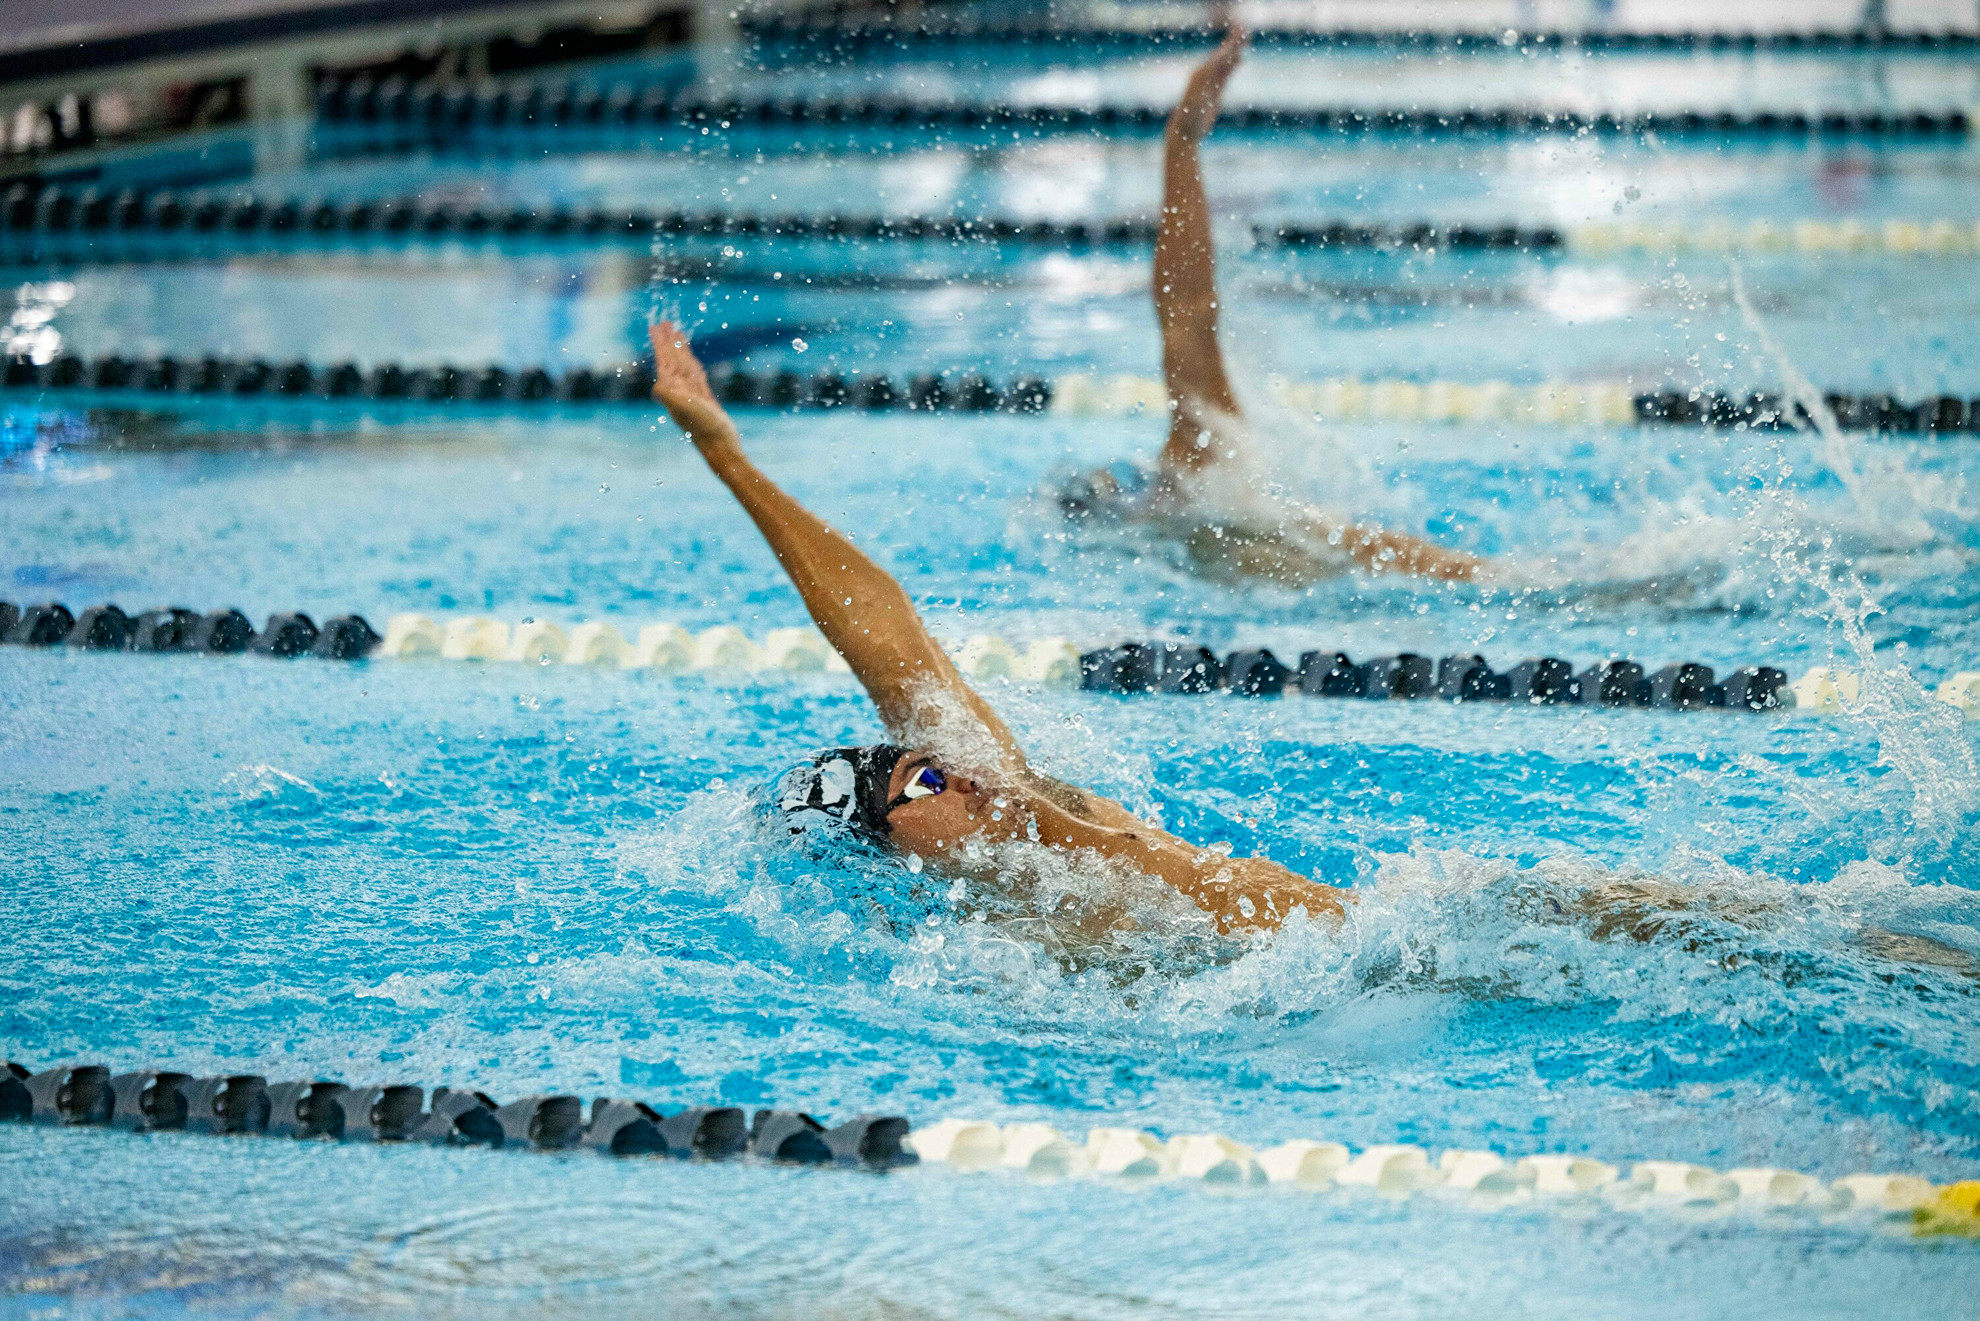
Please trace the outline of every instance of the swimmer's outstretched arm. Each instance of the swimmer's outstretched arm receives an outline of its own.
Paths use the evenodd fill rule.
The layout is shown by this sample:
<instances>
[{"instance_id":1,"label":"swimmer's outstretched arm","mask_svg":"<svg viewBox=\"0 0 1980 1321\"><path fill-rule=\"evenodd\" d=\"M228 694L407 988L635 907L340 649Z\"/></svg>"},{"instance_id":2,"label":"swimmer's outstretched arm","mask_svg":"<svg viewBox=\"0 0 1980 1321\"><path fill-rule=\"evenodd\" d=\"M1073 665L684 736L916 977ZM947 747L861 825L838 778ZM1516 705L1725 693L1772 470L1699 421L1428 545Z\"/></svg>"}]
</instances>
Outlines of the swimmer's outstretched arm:
<instances>
[{"instance_id":1,"label":"swimmer's outstretched arm","mask_svg":"<svg viewBox=\"0 0 1980 1321\"><path fill-rule=\"evenodd\" d=\"M1229 380L1219 340L1214 246L1198 145L1216 121L1226 83L1245 53L1246 35L1233 23L1221 45L1194 72L1166 127L1164 153L1164 197L1155 251L1153 280L1171 425L1159 462L1165 475L1192 474L1218 461L1215 427L1217 418L1242 419L1242 411ZM1444 580L1474 578L1484 563L1477 557L1411 536L1367 525L1339 523L1314 510L1297 519L1305 533L1341 548L1365 571L1400 572Z\"/></svg>"},{"instance_id":2,"label":"swimmer's outstretched arm","mask_svg":"<svg viewBox=\"0 0 1980 1321\"><path fill-rule=\"evenodd\" d=\"M856 546L764 475L742 450L738 431L709 388L704 370L688 346L686 333L663 321L650 327L656 374L654 394L757 525L804 600L813 619L871 696L891 736L900 742L923 743L958 703L992 736L1012 773L1025 770L1024 757L1009 729L965 680L928 632L901 586Z\"/></svg>"},{"instance_id":3,"label":"swimmer's outstretched arm","mask_svg":"<svg viewBox=\"0 0 1980 1321\"><path fill-rule=\"evenodd\" d=\"M651 327L656 379L654 394L750 516L797 587L815 621L870 694L894 739L925 746L958 709L991 737L1002 764L989 769L1006 783L1030 789L1023 813L994 814L976 823L976 832L991 840L1028 838L1054 847L1091 850L1164 880L1212 914L1225 930L1277 926L1298 908L1316 917L1341 915L1344 892L1319 885L1264 858L1240 858L1201 848L1137 819L1118 804L1032 771L1007 726L967 683L924 627L906 594L891 576L757 469L744 453L735 426L714 395L681 330L664 321Z\"/></svg>"},{"instance_id":4,"label":"swimmer's outstretched arm","mask_svg":"<svg viewBox=\"0 0 1980 1321\"><path fill-rule=\"evenodd\" d=\"M1165 472L1191 472L1214 461L1205 411L1240 418L1241 408L1230 385L1219 341L1214 247L1198 146L1217 118L1225 85L1245 52L1246 35L1233 24L1221 45L1192 73L1183 96L1168 120L1164 143L1164 195L1154 255L1153 281L1171 426L1160 460Z\"/></svg>"}]
</instances>

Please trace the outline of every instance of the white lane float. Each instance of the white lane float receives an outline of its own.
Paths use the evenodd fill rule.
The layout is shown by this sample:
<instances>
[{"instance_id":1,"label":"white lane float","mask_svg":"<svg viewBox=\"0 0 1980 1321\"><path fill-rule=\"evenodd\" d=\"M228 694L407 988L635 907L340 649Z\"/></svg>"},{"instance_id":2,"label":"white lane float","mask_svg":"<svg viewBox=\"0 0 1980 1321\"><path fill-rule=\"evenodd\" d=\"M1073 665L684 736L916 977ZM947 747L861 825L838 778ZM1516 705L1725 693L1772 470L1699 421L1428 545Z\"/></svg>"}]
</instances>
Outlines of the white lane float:
<instances>
[{"instance_id":1,"label":"white lane float","mask_svg":"<svg viewBox=\"0 0 1980 1321\"><path fill-rule=\"evenodd\" d=\"M1514 1203L1596 1204L1617 1212L1668 1210L1693 1214L1767 1213L1763 1219L1819 1217L1828 1224L1850 1216L1918 1220L1940 1207L1951 1232L1980 1232L1980 1181L1938 1187L1912 1175L1852 1174L1829 1183L1808 1174L1772 1167L1744 1167L1724 1172L1683 1161L1637 1160L1623 1177L1615 1165L1583 1155L1544 1154L1513 1158L1497 1152L1454 1148L1436 1154L1412 1144L1379 1144L1355 1151L1340 1143L1295 1139L1259 1151L1219 1133L1190 1133L1165 1140L1138 1128L1093 1127L1081 1143L1042 1122L1007 1125L956 1117L911 1132L906 1143L925 1162L972 1174L1000 1171L1045 1179L1090 1178L1133 1186L1173 1180L1242 1192L1272 1187L1314 1194L1365 1189L1399 1201L1423 1193L1445 1198L1451 1206L1488 1210Z\"/></svg>"},{"instance_id":2,"label":"white lane float","mask_svg":"<svg viewBox=\"0 0 1980 1321\"><path fill-rule=\"evenodd\" d=\"M626 668L651 668L669 672L685 671L694 667L695 637L685 629L673 623L659 623L646 626L639 631L633 647L625 662Z\"/></svg>"},{"instance_id":3,"label":"white lane float","mask_svg":"<svg viewBox=\"0 0 1980 1321\"><path fill-rule=\"evenodd\" d=\"M510 645L510 631L507 624L490 617L468 616L451 620L446 624L441 654L447 660L462 660L498 661L505 658Z\"/></svg>"},{"instance_id":4,"label":"white lane float","mask_svg":"<svg viewBox=\"0 0 1980 1321\"><path fill-rule=\"evenodd\" d=\"M1345 1145L1339 1143L1294 1139L1258 1153L1257 1160L1271 1182L1287 1184L1306 1189L1328 1188L1351 1158L1351 1153Z\"/></svg>"},{"instance_id":5,"label":"white lane float","mask_svg":"<svg viewBox=\"0 0 1980 1321\"><path fill-rule=\"evenodd\" d=\"M502 658L508 661L529 664L547 665L563 661L568 649L568 637L558 625L551 621L530 619L517 624L510 635L508 647Z\"/></svg>"},{"instance_id":6,"label":"white lane float","mask_svg":"<svg viewBox=\"0 0 1980 1321\"><path fill-rule=\"evenodd\" d=\"M631 649L617 628L608 622L594 621L578 625L572 630L564 657L565 663L622 667Z\"/></svg>"},{"instance_id":7,"label":"white lane float","mask_svg":"<svg viewBox=\"0 0 1980 1321\"><path fill-rule=\"evenodd\" d=\"M1003 1127L1001 1165L1041 1178L1065 1178L1083 1172L1087 1166L1086 1152L1049 1125L1041 1123L1022 1123Z\"/></svg>"},{"instance_id":8,"label":"white lane float","mask_svg":"<svg viewBox=\"0 0 1980 1321\"><path fill-rule=\"evenodd\" d=\"M736 670L753 670L761 667L761 651L741 629L731 625L720 625L704 630L694 638L693 667L697 669Z\"/></svg>"},{"instance_id":9,"label":"white lane float","mask_svg":"<svg viewBox=\"0 0 1980 1321\"><path fill-rule=\"evenodd\" d=\"M1201 1180L1208 1183L1241 1186L1258 1186L1270 1181L1250 1148L1218 1134L1193 1134L1172 1138L1166 1146L1170 1167L1176 1177Z\"/></svg>"},{"instance_id":10,"label":"white lane float","mask_svg":"<svg viewBox=\"0 0 1980 1321\"><path fill-rule=\"evenodd\" d=\"M1405 1196L1436 1183L1436 1173L1424 1148L1408 1144L1384 1144L1369 1147L1353 1157L1334 1177L1340 1186L1367 1188L1387 1196Z\"/></svg>"}]
</instances>

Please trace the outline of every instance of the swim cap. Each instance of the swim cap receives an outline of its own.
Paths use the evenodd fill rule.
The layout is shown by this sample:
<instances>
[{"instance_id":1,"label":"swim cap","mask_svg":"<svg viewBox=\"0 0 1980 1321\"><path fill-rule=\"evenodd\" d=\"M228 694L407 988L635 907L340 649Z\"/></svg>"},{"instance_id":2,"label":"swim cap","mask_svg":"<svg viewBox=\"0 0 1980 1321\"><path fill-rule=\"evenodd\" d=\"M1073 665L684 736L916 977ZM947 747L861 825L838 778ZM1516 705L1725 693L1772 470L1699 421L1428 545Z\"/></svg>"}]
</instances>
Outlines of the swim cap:
<instances>
[{"instance_id":1,"label":"swim cap","mask_svg":"<svg viewBox=\"0 0 1980 1321\"><path fill-rule=\"evenodd\" d=\"M887 814L892 771L908 750L894 745L881 744L864 747L832 749L818 754L807 764L792 769L778 781L772 801L794 836L820 826L836 831L847 831L865 841L880 844L889 836Z\"/></svg>"},{"instance_id":2,"label":"swim cap","mask_svg":"<svg viewBox=\"0 0 1980 1321\"><path fill-rule=\"evenodd\" d=\"M1102 514L1117 517L1128 514L1141 500L1151 484L1148 473L1132 462L1122 460L1093 471L1072 476L1060 487L1057 498L1062 512L1069 517L1082 518Z\"/></svg>"}]
</instances>

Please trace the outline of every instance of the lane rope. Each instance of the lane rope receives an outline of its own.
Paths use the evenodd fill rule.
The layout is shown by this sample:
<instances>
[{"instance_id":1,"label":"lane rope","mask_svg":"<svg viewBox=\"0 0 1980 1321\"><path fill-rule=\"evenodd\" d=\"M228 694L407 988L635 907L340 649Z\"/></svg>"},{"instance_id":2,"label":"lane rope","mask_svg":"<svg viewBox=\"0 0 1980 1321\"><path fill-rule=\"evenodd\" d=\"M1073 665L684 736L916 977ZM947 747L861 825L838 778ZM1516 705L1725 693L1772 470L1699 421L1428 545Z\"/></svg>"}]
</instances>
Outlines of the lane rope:
<instances>
[{"instance_id":1,"label":"lane rope","mask_svg":"<svg viewBox=\"0 0 1980 1321\"><path fill-rule=\"evenodd\" d=\"M351 1085L320 1079L272 1082L255 1074L202 1076L159 1069L116 1074L101 1064L71 1064L36 1072L10 1059L0 1071L0 1121L149 1133L180 1131L221 1137L431 1145L529 1151L585 1151L614 1157L768 1161L787 1164L897 1170L926 1163L966 1176L997 1172L1042 1181L1097 1179L1128 1187L1177 1180L1229 1192L1275 1187L1305 1194L1372 1195L1396 1201L1422 1196L1481 1211L1534 1202L1598 1204L1621 1212L1748 1213L1840 1223L1908 1223L1919 1238L1980 1235L1980 1179L1939 1186L1912 1176L1861 1172L1829 1181L1777 1167L1746 1167L1723 1172L1681 1160L1638 1160L1627 1168L1584 1155L1544 1154L1510 1158L1488 1150L1447 1149L1435 1155L1415 1144L1379 1144L1356 1150L1337 1142L1296 1139L1260 1151L1211 1132L1163 1137L1135 1128L1096 1126L1078 1143L1044 1123L997 1124L953 1117L915 1130L900 1116L865 1114L830 1127L804 1112L695 1106L671 1114L638 1100L598 1096L589 1107L572 1095L536 1094L505 1104L479 1090L437 1087L410 1085Z\"/></svg>"},{"instance_id":2,"label":"lane rope","mask_svg":"<svg viewBox=\"0 0 1980 1321\"><path fill-rule=\"evenodd\" d=\"M461 205L409 196L341 200L287 196L266 197L246 191L118 190L21 182L0 193L0 232L16 239L78 236L86 245L61 249L87 259L93 240L125 236L186 236L237 249L355 237L401 243L476 240L645 245L656 236L958 242L1084 247L1152 244L1157 225L1146 217L1064 221L936 216L895 217L755 212ZM1962 257L1980 254L1980 221L1941 219L1759 220L1740 225L1722 221L1541 226L1336 221L1252 226L1254 245L1265 248L1369 249L1378 251L1568 253L1580 256L1725 252Z\"/></svg>"},{"instance_id":3,"label":"lane rope","mask_svg":"<svg viewBox=\"0 0 1980 1321\"><path fill-rule=\"evenodd\" d=\"M1738 396L1709 390L1643 392L1620 380L1547 381L1529 385L1500 381L1473 382L1340 378L1307 383L1272 377L1267 387L1274 401L1325 422L1398 421L1451 424L1486 422L1563 426L1689 425L1728 429L1775 429L1808 424L1805 410L1775 394L1761 391ZM1947 396L1907 403L1887 394L1860 395L1832 392L1823 397L1843 429L1910 434L1980 430L1980 401ZM1063 376L1052 383L1051 411L1074 416L1167 411L1166 389L1161 381L1131 375L1101 376Z\"/></svg>"},{"instance_id":4,"label":"lane rope","mask_svg":"<svg viewBox=\"0 0 1980 1321\"><path fill-rule=\"evenodd\" d=\"M1943 219L1838 220L1756 220L1742 224L1719 220L1580 224L1533 228L1419 224L1402 226L1335 221L1320 225L1253 226L1253 237L1258 246L1289 248L1364 248L1431 251L1518 250L1536 252L1564 251L1582 258L1634 253L1656 256L1684 253L1793 253L1801 255L1886 255L1906 257L1969 257L1980 253L1980 221Z\"/></svg>"},{"instance_id":5,"label":"lane rope","mask_svg":"<svg viewBox=\"0 0 1980 1321\"><path fill-rule=\"evenodd\" d=\"M1315 28L1264 26L1250 32L1250 43L1259 48L1402 48L1426 50L1509 51L1576 49L1607 51L1943 52L1969 50L1980 45L1980 33L1968 30L1807 29L1782 32L1682 30L1593 29L1580 30ZM798 45L864 55L891 47L905 49L971 44L1076 47L1097 51L1190 50L1215 46L1222 32L1207 25L1163 23L1105 25L966 16L950 20L938 12L925 12L908 24L837 16L746 15L739 21L746 36L765 45Z\"/></svg>"},{"instance_id":6,"label":"lane rope","mask_svg":"<svg viewBox=\"0 0 1980 1321\"><path fill-rule=\"evenodd\" d=\"M1137 1128L1095 1127L1079 1142L1042 1123L998 1124L954 1117L911 1132L908 1143L923 1161L966 1174L1001 1172L1039 1179L1100 1178L1136 1185L1165 1181L1192 1181L1228 1190L1282 1187L1307 1192L1377 1195L1396 1200L1426 1195L1482 1210L1532 1202L1592 1201L1620 1211L1750 1212L1909 1221L1920 1236L1980 1234L1980 1180L1937 1186L1913 1176L1863 1173L1828 1181L1784 1169L1752 1166L1723 1172L1690 1162L1642 1159L1626 1167L1581 1155L1551 1154L1511 1157L1485 1150L1447 1149L1435 1155L1415 1144L1378 1144L1357 1151L1339 1142L1296 1139L1259 1151L1220 1134L1201 1133L1162 1138Z\"/></svg>"},{"instance_id":7,"label":"lane rope","mask_svg":"<svg viewBox=\"0 0 1980 1321\"><path fill-rule=\"evenodd\" d=\"M560 374L533 368L335 364L173 358L133 359L113 354L89 360L66 354L41 362L17 356L0 363L0 389L174 397L358 400L451 405L629 404L651 409L651 368L640 364L568 369ZM1273 378L1268 387L1274 401L1329 423L1365 421L1570 426L1682 425L1728 430L1789 428L1809 421L1800 405L1768 392L1733 395L1708 390L1640 392L1620 381L1482 382L1335 379L1309 383ZM882 372L756 372L718 363L710 371L711 385L726 405L737 408L950 411L1084 416L1166 412L1166 387L1155 379L1129 375L1020 376L1001 385L969 369L920 373L903 380ZM1980 400L1947 395L1909 402L1888 394L1829 393L1824 399L1842 428L1873 433L1947 435L1980 431Z\"/></svg>"},{"instance_id":8,"label":"lane rope","mask_svg":"<svg viewBox=\"0 0 1980 1321\"><path fill-rule=\"evenodd\" d=\"M423 1144L551 1151L580 1149L608 1155L716 1159L749 1158L795 1164L841 1164L883 1168L915 1164L918 1157L903 1146L910 1125L900 1116L862 1114L830 1127L803 1112L758 1109L750 1117L739 1107L692 1107L668 1114L643 1102L615 1097L595 1098L587 1121L582 1100L574 1096L538 1093L504 1105L480 1090L434 1087L429 1110L426 1090L417 1084L351 1085L320 1079L272 1082L259 1074L200 1076L164 1070L116 1074L101 1064L76 1064L35 1072L10 1059L0 1071L0 1120L67 1127L108 1127L135 1132L187 1131L212 1135Z\"/></svg>"},{"instance_id":9,"label":"lane rope","mask_svg":"<svg viewBox=\"0 0 1980 1321\"><path fill-rule=\"evenodd\" d=\"M1601 659L1581 668L1559 657L1530 658L1499 672L1475 652L1434 657L1408 652L1357 661L1342 651L1306 650L1290 665L1267 648L1242 648L1221 656L1195 643L1133 642L1083 651L1063 637L1042 637L1020 645L993 634L943 639L959 670L972 679L1014 681L1112 694L1225 695L1503 704L1518 707L1574 706L1668 710L1799 711L1821 715L1852 711L1861 699L1861 675L1844 668L1814 666L1796 678L1769 665L1740 667L1721 677L1713 667L1687 661L1652 670L1628 658ZM273 613L259 631L240 610L157 609L134 616L111 604L74 613L58 602L21 607L0 601L0 646L219 655L255 654L275 659L461 661L584 666L631 671L808 674L849 674L844 661L814 626L772 629L759 640L732 624L693 631L674 623L649 623L628 637L612 622L593 620L566 629L552 620L531 617L513 624L486 615L441 620L414 611L393 615L381 636L360 614L338 616L319 626L304 612ZM1971 719L1980 717L1980 670L1958 671L1939 684L1934 695Z\"/></svg>"},{"instance_id":10,"label":"lane rope","mask_svg":"<svg viewBox=\"0 0 1980 1321\"><path fill-rule=\"evenodd\" d=\"M563 81L532 81L493 87L415 85L395 77L379 81L361 75L320 82L314 102L318 120L327 125L397 127L441 138L487 132L646 128L665 125L701 130L868 128L952 133L957 130L1065 132L1147 135L1162 131L1167 107L940 102L900 98L707 98L658 86L622 83L606 89ZM1966 108L1817 112L1773 111L1590 112L1565 108L1509 107L1438 109L1341 106L1226 108L1216 125L1227 132L1398 133L1419 136L1535 134L1641 135L1652 132L1670 138L1752 136L1824 139L1965 140L1971 121Z\"/></svg>"}]
</instances>

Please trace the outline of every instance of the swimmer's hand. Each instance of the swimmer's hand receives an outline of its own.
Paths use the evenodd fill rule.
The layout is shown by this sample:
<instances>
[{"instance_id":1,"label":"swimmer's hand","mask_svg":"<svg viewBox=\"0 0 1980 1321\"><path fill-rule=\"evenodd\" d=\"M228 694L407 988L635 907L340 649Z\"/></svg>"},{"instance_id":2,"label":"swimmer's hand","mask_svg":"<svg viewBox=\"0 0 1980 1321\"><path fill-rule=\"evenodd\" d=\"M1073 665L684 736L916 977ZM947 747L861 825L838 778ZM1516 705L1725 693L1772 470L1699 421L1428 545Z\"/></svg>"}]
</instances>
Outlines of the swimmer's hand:
<instances>
[{"instance_id":1,"label":"swimmer's hand","mask_svg":"<svg viewBox=\"0 0 1980 1321\"><path fill-rule=\"evenodd\" d=\"M713 447L735 446L740 441L734 424L712 392L704 368L690 348L687 333L668 320L650 324L649 329L655 360L654 398L705 455Z\"/></svg>"},{"instance_id":2,"label":"swimmer's hand","mask_svg":"<svg viewBox=\"0 0 1980 1321\"><path fill-rule=\"evenodd\" d=\"M1169 134L1199 142L1215 123L1226 84L1243 56L1249 37L1236 21L1228 23L1225 40L1191 75L1184 93L1168 123Z\"/></svg>"}]
</instances>

